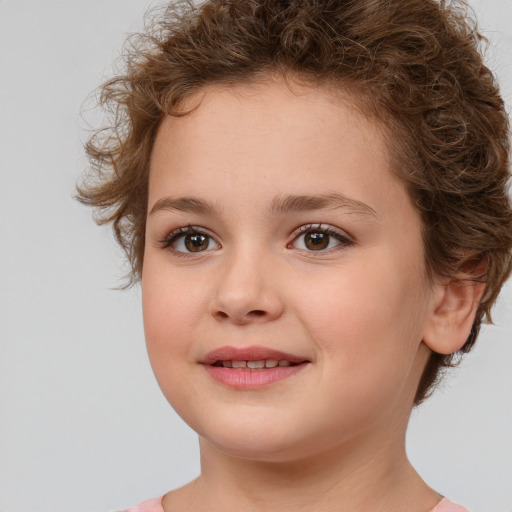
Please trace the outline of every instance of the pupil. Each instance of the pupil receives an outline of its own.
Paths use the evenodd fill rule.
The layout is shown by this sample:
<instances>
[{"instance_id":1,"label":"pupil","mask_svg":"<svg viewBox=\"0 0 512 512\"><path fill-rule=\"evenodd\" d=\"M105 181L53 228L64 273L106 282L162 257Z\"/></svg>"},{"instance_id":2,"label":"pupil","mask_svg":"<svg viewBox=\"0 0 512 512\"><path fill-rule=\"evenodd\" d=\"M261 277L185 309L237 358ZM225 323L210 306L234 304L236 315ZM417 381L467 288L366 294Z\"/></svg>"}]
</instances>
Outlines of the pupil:
<instances>
[{"instance_id":1,"label":"pupil","mask_svg":"<svg viewBox=\"0 0 512 512\"><path fill-rule=\"evenodd\" d=\"M305 238L305 244L309 249L316 250L320 250L326 248L328 245L329 239L329 235L319 232L309 232Z\"/></svg>"},{"instance_id":2,"label":"pupil","mask_svg":"<svg viewBox=\"0 0 512 512\"><path fill-rule=\"evenodd\" d=\"M198 252L203 250L207 248L208 244L208 240L207 236L200 234L190 234L185 237L185 245L188 250L192 252Z\"/></svg>"}]
</instances>

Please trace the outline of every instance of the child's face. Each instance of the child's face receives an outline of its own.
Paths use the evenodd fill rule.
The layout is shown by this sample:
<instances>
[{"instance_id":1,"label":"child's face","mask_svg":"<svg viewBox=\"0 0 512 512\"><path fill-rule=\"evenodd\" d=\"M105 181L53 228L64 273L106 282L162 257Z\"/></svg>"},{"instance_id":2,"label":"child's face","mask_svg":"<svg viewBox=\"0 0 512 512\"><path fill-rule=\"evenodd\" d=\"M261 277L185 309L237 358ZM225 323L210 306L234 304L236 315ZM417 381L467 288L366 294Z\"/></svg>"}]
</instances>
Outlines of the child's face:
<instances>
[{"instance_id":1,"label":"child's face","mask_svg":"<svg viewBox=\"0 0 512 512\"><path fill-rule=\"evenodd\" d=\"M379 446L402 435L428 351L421 341L435 308L434 293L426 282L420 220L402 183L392 174L383 138L377 127L350 107L350 100L330 96L321 89L301 89L297 96L278 82L268 86L209 87L199 108L185 117L165 120L158 133L152 157L149 190L149 210L142 281L145 330L150 360L162 390L175 409L209 444L231 454L264 460L288 460L349 446ZM211 366L214 360L226 360L228 367L233 359L246 360L293 360L297 366L250 370Z\"/></svg>"}]
</instances>

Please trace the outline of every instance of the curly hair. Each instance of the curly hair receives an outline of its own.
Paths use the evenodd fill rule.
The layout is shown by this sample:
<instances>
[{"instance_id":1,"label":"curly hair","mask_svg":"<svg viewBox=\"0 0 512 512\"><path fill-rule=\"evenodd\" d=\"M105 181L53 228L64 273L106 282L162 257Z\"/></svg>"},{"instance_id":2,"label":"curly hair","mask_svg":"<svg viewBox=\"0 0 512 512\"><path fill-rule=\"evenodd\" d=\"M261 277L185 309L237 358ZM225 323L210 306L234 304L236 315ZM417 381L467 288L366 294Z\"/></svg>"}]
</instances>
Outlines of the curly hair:
<instances>
[{"instance_id":1,"label":"curly hair","mask_svg":"<svg viewBox=\"0 0 512 512\"><path fill-rule=\"evenodd\" d=\"M147 210L149 162L157 130L163 117L187 115L182 102L209 84L234 84L262 80L272 74L298 79L314 86L335 86L351 92L365 114L386 125L386 137L395 170L406 185L422 218L425 261L429 277L480 280L487 285L469 338L460 353L471 350L483 320L491 321L490 310L511 270L512 210L507 191L509 176L509 124L494 76L482 61L481 49L482 39L464 1L415 0L210 0L197 5L190 1L171 4L148 19L145 32L129 38L122 72L101 86L99 103L110 115L110 125L95 132L85 147L91 167L78 189L78 200L95 207L97 223L112 223L115 235L132 265L128 285L141 279ZM454 355L432 353L418 387L415 404L431 394L444 368L454 365Z\"/></svg>"}]
</instances>

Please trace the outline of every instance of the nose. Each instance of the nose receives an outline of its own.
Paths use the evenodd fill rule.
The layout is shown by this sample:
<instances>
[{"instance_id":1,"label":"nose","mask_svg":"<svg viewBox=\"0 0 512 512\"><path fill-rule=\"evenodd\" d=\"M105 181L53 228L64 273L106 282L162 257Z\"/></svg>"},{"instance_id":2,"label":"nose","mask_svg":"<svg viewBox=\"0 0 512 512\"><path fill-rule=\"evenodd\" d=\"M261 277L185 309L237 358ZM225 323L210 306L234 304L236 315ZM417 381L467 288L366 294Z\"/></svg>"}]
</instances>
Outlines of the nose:
<instances>
[{"instance_id":1,"label":"nose","mask_svg":"<svg viewBox=\"0 0 512 512\"><path fill-rule=\"evenodd\" d=\"M254 254L243 255L239 254L225 260L222 267L217 269L217 283L210 304L210 313L217 321L233 323L239 325L255 323L262 323L277 319L283 314L284 306L281 295L281 283L276 274L276 269L269 258L263 258Z\"/></svg>"}]
</instances>

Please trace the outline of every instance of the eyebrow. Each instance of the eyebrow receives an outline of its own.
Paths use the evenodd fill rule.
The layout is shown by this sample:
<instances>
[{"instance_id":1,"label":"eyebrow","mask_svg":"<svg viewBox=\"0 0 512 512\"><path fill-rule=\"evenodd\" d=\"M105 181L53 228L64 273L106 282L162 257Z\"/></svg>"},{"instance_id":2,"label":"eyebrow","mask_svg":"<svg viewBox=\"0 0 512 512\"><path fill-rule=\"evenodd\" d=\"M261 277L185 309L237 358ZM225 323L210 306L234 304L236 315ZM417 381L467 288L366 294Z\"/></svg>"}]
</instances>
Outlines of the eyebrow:
<instances>
[{"instance_id":1,"label":"eyebrow","mask_svg":"<svg viewBox=\"0 0 512 512\"><path fill-rule=\"evenodd\" d=\"M153 206L149 214L150 215L162 210L171 211L179 211L188 213L205 214L216 215L218 211L214 204L206 200L192 197L181 197L177 198L169 197L165 197L158 200Z\"/></svg>"},{"instance_id":2,"label":"eyebrow","mask_svg":"<svg viewBox=\"0 0 512 512\"><path fill-rule=\"evenodd\" d=\"M375 210L365 203L348 197L338 193L329 193L331 194L313 195L294 195L278 196L271 202L270 211L273 214L280 214L292 211L308 211L322 209L330 209L334 210L341 209L346 210L350 213L358 214L364 216L376 218L378 217Z\"/></svg>"},{"instance_id":3,"label":"eyebrow","mask_svg":"<svg viewBox=\"0 0 512 512\"><path fill-rule=\"evenodd\" d=\"M345 196L338 193L329 193L331 194L311 195L288 195L275 197L270 203L269 212L273 215L285 214L291 212L306 211L310 211L322 209L330 209L335 210L340 209L347 210L347 212L373 218L377 218L377 214L375 210L365 203ZM192 197L181 197L177 198L169 197L165 197L158 200L153 206L149 214L152 215L161 210L168 211L179 211L187 213L214 215L218 215L219 209L212 203L204 199Z\"/></svg>"}]
</instances>

